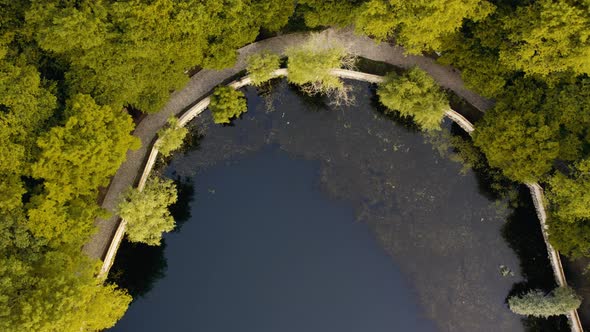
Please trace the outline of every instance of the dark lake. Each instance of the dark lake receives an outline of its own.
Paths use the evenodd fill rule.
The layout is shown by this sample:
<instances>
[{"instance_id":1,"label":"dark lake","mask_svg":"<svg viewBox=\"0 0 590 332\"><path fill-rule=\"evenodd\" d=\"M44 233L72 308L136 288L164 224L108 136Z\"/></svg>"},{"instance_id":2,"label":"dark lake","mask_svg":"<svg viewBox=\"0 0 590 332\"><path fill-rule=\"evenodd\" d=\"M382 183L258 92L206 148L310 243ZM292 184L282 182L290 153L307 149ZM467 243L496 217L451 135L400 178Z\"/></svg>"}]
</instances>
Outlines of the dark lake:
<instances>
[{"instance_id":1,"label":"dark lake","mask_svg":"<svg viewBox=\"0 0 590 332\"><path fill-rule=\"evenodd\" d=\"M509 311L505 300L512 292L529 288L551 289L554 283L531 200L522 188L513 190L510 200L494 193L486 175L465 168L456 158L452 137L460 132L447 121L440 133L424 135L406 120L385 117L375 102L373 89L369 84L352 82L356 103L348 107L331 106L328 99L306 97L280 80L260 91L245 88L250 110L230 126L214 125L208 112L193 121L191 142L170 160L161 162L160 173L177 181L181 196L173 209L178 225L176 231L165 236L162 247L123 243L109 278L130 290L135 299L125 317L110 331L296 332L467 331L567 331L565 319L525 320Z\"/></svg>"}]
</instances>

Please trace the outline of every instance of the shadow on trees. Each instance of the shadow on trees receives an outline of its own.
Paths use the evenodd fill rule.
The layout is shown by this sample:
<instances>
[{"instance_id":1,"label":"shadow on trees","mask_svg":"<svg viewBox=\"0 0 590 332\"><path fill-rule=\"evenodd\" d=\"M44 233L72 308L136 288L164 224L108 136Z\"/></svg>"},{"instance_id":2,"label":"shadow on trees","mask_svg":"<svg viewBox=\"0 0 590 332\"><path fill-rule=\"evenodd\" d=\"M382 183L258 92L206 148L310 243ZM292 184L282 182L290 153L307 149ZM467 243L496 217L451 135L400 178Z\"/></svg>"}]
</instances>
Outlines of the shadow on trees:
<instances>
[{"instance_id":1,"label":"shadow on trees","mask_svg":"<svg viewBox=\"0 0 590 332\"><path fill-rule=\"evenodd\" d=\"M539 223L529 191L523 184L519 189L518 196L519 203L502 228L502 236L520 259L520 268L524 281L515 283L507 297L522 294L531 289L541 289L549 293L556 285ZM570 331L566 316L557 316L546 319L530 317L522 318L526 331Z\"/></svg>"},{"instance_id":2,"label":"shadow on trees","mask_svg":"<svg viewBox=\"0 0 590 332\"><path fill-rule=\"evenodd\" d=\"M165 277L167 269L167 261L164 254L167 242L163 238L160 246L151 246L140 243L133 243L126 240L122 242L118 251L116 259L109 274L108 281L114 282L122 288L126 288L134 300L145 295L150 292L157 281Z\"/></svg>"}]
</instances>

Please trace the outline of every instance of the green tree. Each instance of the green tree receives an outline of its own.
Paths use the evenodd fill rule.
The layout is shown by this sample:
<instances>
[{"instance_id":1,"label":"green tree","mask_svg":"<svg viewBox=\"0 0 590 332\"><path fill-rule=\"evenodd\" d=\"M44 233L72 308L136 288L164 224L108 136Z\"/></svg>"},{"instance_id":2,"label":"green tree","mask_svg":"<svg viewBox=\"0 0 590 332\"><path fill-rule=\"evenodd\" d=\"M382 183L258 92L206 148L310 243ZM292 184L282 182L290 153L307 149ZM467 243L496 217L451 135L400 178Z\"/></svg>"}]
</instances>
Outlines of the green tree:
<instances>
[{"instance_id":1,"label":"green tree","mask_svg":"<svg viewBox=\"0 0 590 332\"><path fill-rule=\"evenodd\" d=\"M117 108L128 105L147 112L156 112L163 106L172 90L179 89L188 82L187 70L197 66L221 68L231 65L237 58L237 49L255 40L261 28L276 31L286 23L294 8L294 1L230 0L192 0L182 1L166 0L144 1L77 1L45 0L34 1L26 13L27 31L42 49L58 56L69 64L66 79L70 94L80 93L89 94L99 103Z\"/></svg>"},{"instance_id":2,"label":"green tree","mask_svg":"<svg viewBox=\"0 0 590 332\"><path fill-rule=\"evenodd\" d=\"M559 158L568 161L575 161L585 156L585 147L590 141L590 79L586 78L567 78L545 90L544 101L538 106L560 127L560 147Z\"/></svg>"},{"instance_id":3,"label":"green tree","mask_svg":"<svg viewBox=\"0 0 590 332\"><path fill-rule=\"evenodd\" d=\"M254 86L259 86L264 83L275 77L272 74L274 71L280 68L280 56L276 54L272 53L268 51L263 51L263 52L250 56L247 60L248 63L247 70L250 77Z\"/></svg>"},{"instance_id":4,"label":"green tree","mask_svg":"<svg viewBox=\"0 0 590 332\"><path fill-rule=\"evenodd\" d=\"M135 188L130 188L125 194L118 206L118 214L127 221L127 236L130 241L135 242L141 242L151 245L160 245L163 232L169 232L175 228L175 222L168 209L170 205L176 202L177 198L177 191L173 182L167 179L151 178L146 184L145 188L141 191Z\"/></svg>"},{"instance_id":5,"label":"green tree","mask_svg":"<svg viewBox=\"0 0 590 332\"><path fill-rule=\"evenodd\" d=\"M509 306L512 311L517 314L539 317L547 317L565 314L578 308L581 303L581 299L570 287L558 287L551 292L551 294L547 295L541 290L533 290L521 296L513 296L508 299Z\"/></svg>"},{"instance_id":6,"label":"green tree","mask_svg":"<svg viewBox=\"0 0 590 332\"><path fill-rule=\"evenodd\" d=\"M158 140L156 143L156 147L160 153L161 153L165 156L169 156L171 152L176 150L181 147L185 137L188 133L188 129L184 127L178 126L178 120L175 116L168 119L168 123L167 127L163 128L158 131Z\"/></svg>"},{"instance_id":7,"label":"green tree","mask_svg":"<svg viewBox=\"0 0 590 332\"><path fill-rule=\"evenodd\" d=\"M339 41L332 38L325 34L313 34L305 43L287 48L285 52L288 57L288 78L289 82L299 85L304 91L310 94L328 94L337 98L342 97L346 97L346 91L343 81L338 77L331 73L332 69L346 68L348 69L353 66L355 59Z\"/></svg>"},{"instance_id":8,"label":"green tree","mask_svg":"<svg viewBox=\"0 0 590 332\"><path fill-rule=\"evenodd\" d=\"M110 177L114 174L121 163L125 160L127 150L139 148L139 140L130 134L134 127L131 117L121 110L113 110L110 106L98 106L91 97L86 95L75 95L65 112L67 119L64 126L53 127L48 133L39 138L38 142L41 152L39 159L32 167L32 175L37 178L44 179L44 185L52 196L58 196L66 198L95 193L99 187L107 185Z\"/></svg>"},{"instance_id":9,"label":"green tree","mask_svg":"<svg viewBox=\"0 0 590 332\"><path fill-rule=\"evenodd\" d=\"M582 220L574 222L571 222L560 220L554 216L550 216L548 223L549 229L548 228L549 240L550 242L559 253L566 256L574 259L582 257L590 257L590 222L587 220Z\"/></svg>"},{"instance_id":10,"label":"green tree","mask_svg":"<svg viewBox=\"0 0 590 332\"><path fill-rule=\"evenodd\" d=\"M118 168L125 159L128 150L139 146L139 140L130 134L133 128L133 123L129 115L120 110L114 110L108 106L98 106L91 97L84 95L77 95L70 102L65 112L66 119L64 126L56 126L39 138L38 143L41 150L38 160L31 167L33 177L43 180L42 188L33 195L28 206L29 226L35 235L53 241L53 246L63 242L73 242L78 243L85 240L92 231L94 218L102 214L96 202L96 197L99 187L107 185L110 177L114 175Z\"/></svg>"},{"instance_id":11,"label":"green tree","mask_svg":"<svg viewBox=\"0 0 590 332\"><path fill-rule=\"evenodd\" d=\"M349 25L353 22L355 10L362 1L318 0L300 0L297 3L304 16L305 24L309 27L331 26L342 27Z\"/></svg>"},{"instance_id":12,"label":"green tree","mask_svg":"<svg viewBox=\"0 0 590 332\"><path fill-rule=\"evenodd\" d=\"M355 24L357 31L372 36L379 42L393 37L411 53L418 53L429 50L441 50L444 37L450 35L459 30L465 19L477 21L486 17L494 10L494 6L489 2L482 0L467 0L436 1L424 0L408 2L403 0L371 0L362 4L358 10L356 17Z\"/></svg>"},{"instance_id":13,"label":"green tree","mask_svg":"<svg viewBox=\"0 0 590 332\"><path fill-rule=\"evenodd\" d=\"M30 166L37 153L36 138L47 129L49 120L57 107L56 98L50 91L50 84L42 80L39 73L35 67L26 63L24 57L14 58L10 55L5 54L5 58L0 58L0 171L3 175L0 179L0 195L1 205L6 207L20 205L21 198L25 191L24 185L21 180L21 176L30 176L31 171Z\"/></svg>"},{"instance_id":14,"label":"green tree","mask_svg":"<svg viewBox=\"0 0 590 332\"><path fill-rule=\"evenodd\" d=\"M295 9L295 1L291 0L260 0L256 1L252 1L252 10L254 18L256 19L262 28L272 32L278 31L287 24Z\"/></svg>"},{"instance_id":15,"label":"green tree","mask_svg":"<svg viewBox=\"0 0 590 332\"><path fill-rule=\"evenodd\" d=\"M543 115L530 112L519 112L497 108L486 114L474 133L474 142L485 153L490 165L501 169L508 178L518 182L531 182L536 181L544 175L551 169L553 160L559 155L559 145L555 127L548 123Z\"/></svg>"},{"instance_id":16,"label":"green tree","mask_svg":"<svg viewBox=\"0 0 590 332\"><path fill-rule=\"evenodd\" d=\"M499 95L504 91L504 87L514 74L510 69L500 63L499 56L496 43L493 39L497 38L498 31L486 21L476 25L471 24L463 29L469 31L469 33L457 33L444 38L442 55L437 61L443 64L450 65L461 70L461 75L467 87L483 96L491 98Z\"/></svg>"},{"instance_id":17,"label":"green tree","mask_svg":"<svg viewBox=\"0 0 590 332\"><path fill-rule=\"evenodd\" d=\"M553 162L558 156L560 152L560 131L559 124L553 120L543 107L546 100L545 88L537 86L537 82L526 80L518 80L498 100L494 108L486 113L483 119L477 123L476 129L473 135L474 142L485 154L489 162L490 166L500 168L509 179L518 182L535 182L551 170Z\"/></svg>"},{"instance_id":18,"label":"green tree","mask_svg":"<svg viewBox=\"0 0 590 332\"><path fill-rule=\"evenodd\" d=\"M554 72L572 71L577 74L590 74L590 25L589 4L585 2L558 0L560 1L543 0L541 1L527 2L522 6L512 9L507 9L505 15L500 18L503 25L502 28L506 31L505 38L500 49L500 60L507 66L532 74L547 75Z\"/></svg>"},{"instance_id":19,"label":"green tree","mask_svg":"<svg viewBox=\"0 0 590 332\"><path fill-rule=\"evenodd\" d=\"M548 180L549 188L547 196L551 205L552 212L558 219L568 222L576 222L584 220L590 220L590 159L585 159L576 163L574 171L569 177L558 171Z\"/></svg>"},{"instance_id":20,"label":"green tree","mask_svg":"<svg viewBox=\"0 0 590 332\"><path fill-rule=\"evenodd\" d=\"M402 75L397 75L392 73L387 76L384 83L380 84L377 92L380 102L387 107L389 112L397 111L404 116L411 116L420 127L426 130L439 130L442 119L446 110L450 109L449 103L447 97L437 84L435 80L424 71L416 67L414 67Z\"/></svg>"},{"instance_id":21,"label":"green tree","mask_svg":"<svg viewBox=\"0 0 590 332\"><path fill-rule=\"evenodd\" d=\"M247 104L243 92L234 89L226 86L220 86L215 89L211 97L211 100L209 106L213 116L214 122L219 124L230 123L232 118L239 117L242 113L247 112Z\"/></svg>"},{"instance_id":22,"label":"green tree","mask_svg":"<svg viewBox=\"0 0 590 332\"><path fill-rule=\"evenodd\" d=\"M102 330L113 326L117 320L121 318L132 299L127 293L110 284L103 285L102 281L95 277L96 268L79 249L77 254L69 254L59 251L46 252L35 263L39 266L33 270L26 260L18 260L14 257L2 258L2 281L0 285L3 295L0 299L1 308L0 313L0 330L17 332L34 331L91 331Z\"/></svg>"}]
</instances>

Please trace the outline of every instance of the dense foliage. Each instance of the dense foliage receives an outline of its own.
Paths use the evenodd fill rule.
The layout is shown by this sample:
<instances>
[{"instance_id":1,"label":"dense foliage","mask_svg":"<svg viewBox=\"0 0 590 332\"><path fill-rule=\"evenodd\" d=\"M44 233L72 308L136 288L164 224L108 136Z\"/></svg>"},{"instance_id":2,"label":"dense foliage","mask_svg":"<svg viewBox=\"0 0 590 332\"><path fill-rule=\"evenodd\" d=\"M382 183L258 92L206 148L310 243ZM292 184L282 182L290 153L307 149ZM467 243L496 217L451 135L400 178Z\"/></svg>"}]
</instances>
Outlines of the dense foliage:
<instances>
[{"instance_id":1,"label":"dense foliage","mask_svg":"<svg viewBox=\"0 0 590 332\"><path fill-rule=\"evenodd\" d=\"M396 111L402 115L412 117L417 124L422 128L426 130L436 130L440 129L440 124L446 110L450 109L449 103L448 99L431 76L421 69L415 67L401 75L397 75L393 72L387 76L384 83L380 84L377 94L381 103L386 106L389 112Z\"/></svg>"},{"instance_id":2,"label":"dense foliage","mask_svg":"<svg viewBox=\"0 0 590 332\"><path fill-rule=\"evenodd\" d=\"M131 135L135 125L126 109L155 112L165 103L171 91L182 87L188 80L188 72L200 67L219 68L229 66L236 58L236 49L255 40L261 30L276 31L286 24L294 9L294 2L284 1L237 0L233 1L194 0L178 1L171 0L91 1L36 0L8 1L0 0L0 183L0 331L81 331L102 330L111 326L122 316L130 300L126 293L95 278L98 266L80 250L93 232L95 219L109 213L100 209L100 192L124 160L128 149L138 147L139 141ZM168 137L163 152L183 135L175 130L173 135L161 134Z\"/></svg>"},{"instance_id":3,"label":"dense foliage","mask_svg":"<svg viewBox=\"0 0 590 332\"><path fill-rule=\"evenodd\" d=\"M243 113L247 111L247 105L244 93L227 86L220 86L215 89L212 95L209 107L213 116L214 122L219 124L230 123L232 119L239 116Z\"/></svg>"},{"instance_id":4,"label":"dense foliage","mask_svg":"<svg viewBox=\"0 0 590 332\"><path fill-rule=\"evenodd\" d=\"M436 1L423 0L410 2L402 0L337 1L307 0L299 2L305 6L305 20L307 25L311 27L330 25L343 26L354 24L357 32L373 36L378 42L393 38L411 53L418 53L422 51L441 50L444 38L458 31L466 19L474 21L482 20L494 10L494 6L490 2L482 0L466 0Z\"/></svg>"},{"instance_id":5,"label":"dense foliage","mask_svg":"<svg viewBox=\"0 0 590 332\"><path fill-rule=\"evenodd\" d=\"M248 63L247 68L247 72L251 79L254 86L259 86L264 83L268 81L274 77L272 74L274 71L280 68L280 56L276 54L266 51L262 52L251 56L247 60Z\"/></svg>"},{"instance_id":6,"label":"dense foliage","mask_svg":"<svg viewBox=\"0 0 590 332\"><path fill-rule=\"evenodd\" d=\"M130 299L126 293L93 278L97 266L79 250L94 230L93 221L106 213L99 208L99 193L125 158L127 150L139 144L130 134L134 127L126 108L155 113L166 101L171 91L182 87L188 80L188 73L201 68L224 68L236 61L236 49L255 40L259 34L300 27L301 20L309 27L354 25L357 33L368 34L380 42L395 42L406 47L409 53L439 52L439 62L459 68L467 86L497 103L476 126L475 144L485 153L485 159L512 180L545 182L550 206L550 239L565 255L590 256L590 217L588 162L590 147L590 2L574 0L506 1L493 0L423 0L411 2L399 0L301 1L264 0L164 0L94 1L36 0L16 1L0 0L0 249L0 331L67 331L100 330L111 326L122 315ZM316 39L315 43L289 49L289 80L314 92L345 91L342 81L329 74L329 69L349 66L351 58L343 47L333 41ZM225 123L245 110L245 101L233 88L218 93L216 121ZM276 56L264 56L251 63L251 71L261 83L277 64ZM175 131L161 151L176 145L182 133Z\"/></svg>"},{"instance_id":7,"label":"dense foliage","mask_svg":"<svg viewBox=\"0 0 590 332\"><path fill-rule=\"evenodd\" d=\"M508 299L510 309L515 313L522 315L527 315L539 317L546 317L565 314L578 308L581 303L581 299L570 287L558 287L549 294L546 295L542 290L532 290L521 296L513 296Z\"/></svg>"},{"instance_id":8,"label":"dense foliage","mask_svg":"<svg viewBox=\"0 0 590 332\"><path fill-rule=\"evenodd\" d=\"M163 128L158 131L158 140L156 144L156 147L161 154L167 157L174 151L180 148L185 138L188 133L188 129L184 127L178 126L178 120L175 116L168 119L168 123L167 127Z\"/></svg>"},{"instance_id":9,"label":"dense foliage","mask_svg":"<svg viewBox=\"0 0 590 332\"><path fill-rule=\"evenodd\" d=\"M260 1L238 0L234 1L202 0L175 1L171 0L141 1L78 1L45 0L34 1L25 14L27 32L41 49L67 63L69 68L65 76L66 83L70 92L91 94L100 103L119 107L129 105L147 112L155 112L164 104L171 90L181 87L189 80L185 71L196 66L222 68L232 64L236 58L236 49L254 40L261 29L276 30L285 24L293 9L293 1Z\"/></svg>"},{"instance_id":10,"label":"dense foliage","mask_svg":"<svg viewBox=\"0 0 590 332\"><path fill-rule=\"evenodd\" d=\"M285 53L288 57L289 82L299 85L304 91L310 94L329 94L335 97L343 96L342 92L346 91L344 84L340 78L331 74L331 69L344 68L350 68L354 62L354 57L350 55L345 47L337 40L331 38L324 34L313 34L304 44L291 47L287 49Z\"/></svg>"},{"instance_id":11,"label":"dense foliage","mask_svg":"<svg viewBox=\"0 0 590 332\"><path fill-rule=\"evenodd\" d=\"M118 213L127 223L127 227L126 231L128 239L133 242L141 242L151 245L160 245L163 232L169 232L173 230L175 226L175 222L168 209L169 206L176 202L177 198L177 190L172 180L157 178L159 177L149 178L144 189L140 191L136 188L129 188L118 206Z\"/></svg>"}]
</instances>

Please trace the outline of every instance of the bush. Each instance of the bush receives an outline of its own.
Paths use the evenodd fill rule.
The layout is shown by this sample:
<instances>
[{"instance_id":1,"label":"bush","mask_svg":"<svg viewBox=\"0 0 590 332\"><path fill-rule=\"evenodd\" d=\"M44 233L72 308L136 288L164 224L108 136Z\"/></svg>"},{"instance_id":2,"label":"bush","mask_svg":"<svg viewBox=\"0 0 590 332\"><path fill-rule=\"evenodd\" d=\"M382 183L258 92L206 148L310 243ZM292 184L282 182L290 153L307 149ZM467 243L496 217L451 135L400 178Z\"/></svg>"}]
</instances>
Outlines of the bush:
<instances>
[{"instance_id":1,"label":"bush","mask_svg":"<svg viewBox=\"0 0 590 332\"><path fill-rule=\"evenodd\" d=\"M568 222L578 222L590 220L590 159L584 159L574 164L575 168L567 175L559 171L549 178L548 182L549 186L547 193L547 197L551 203L552 213L561 220Z\"/></svg>"},{"instance_id":2,"label":"bush","mask_svg":"<svg viewBox=\"0 0 590 332\"><path fill-rule=\"evenodd\" d=\"M490 166L502 169L505 176L516 182L536 182L551 170L553 162L559 153L559 127L553 122L548 120L545 115L520 109L505 108L504 103L496 105L494 109L486 112L482 120L478 121L477 128L472 135L475 145L481 149L485 154Z\"/></svg>"},{"instance_id":3,"label":"bush","mask_svg":"<svg viewBox=\"0 0 590 332\"><path fill-rule=\"evenodd\" d=\"M211 97L211 101L209 107L213 116L214 122L218 124L226 123L230 123L231 119L238 116L247 111L247 105L245 97L242 92L226 86L221 86L216 88Z\"/></svg>"},{"instance_id":4,"label":"bush","mask_svg":"<svg viewBox=\"0 0 590 332\"><path fill-rule=\"evenodd\" d=\"M134 188L130 188L125 194L118 207L118 214L127 221L127 233L128 239L132 242L141 242L151 245L160 245L163 232L169 232L174 229L175 222L168 209L170 205L176 202L177 198L177 191L173 181L166 179L150 178L142 192Z\"/></svg>"},{"instance_id":5,"label":"bush","mask_svg":"<svg viewBox=\"0 0 590 332\"><path fill-rule=\"evenodd\" d=\"M166 157L170 155L172 151L177 150L182 144L184 139L188 133L188 129L184 127L180 127L178 124L178 119L174 117L168 118L168 126L159 130L158 135L159 138L156 144L156 147L160 153Z\"/></svg>"},{"instance_id":6,"label":"bush","mask_svg":"<svg viewBox=\"0 0 590 332\"><path fill-rule=\"evenodd\" d=\"M548 222L549 241L559 253L566 256L574 259L584 257L590 257L590 221L584 220L574 222L570 222L559 219L554 215L552 215Z\"/></svg>"},{"instance_id":7,"label":"bush","mask_svg":"<svg viewBox=\"0 0 590 332\"><path fill-rule=\"evenodd\" d=\"M572 310L577 309L581 303L581 299L570 287L558 287L551 292L551 294L547 295L541 290L532 290L525 294L520 296L513 296L508 299L509 306L512 311L517 314L539 317L546 317L565 314Z\"/></svg>"},{"instance_id":8,"label":"bush","mask_svg":"<svg viewBox=\"0 0 590 332\"><path fill-rule=\"evenodd\" d=\"M424 71L416 67L414 67L401 76L391 73L386 76L385 82L380 85L377 91L380 101L390 111L396 111L405 116L409 116L413 117L415 122L423 129L428 130L439 130L442 119L446 110L450 108L447 97L434 80Z\"/></svg>"},{"instance_id":9,"label":"bush","mask_svg":"<svg viewBox=\"0 0 590 332\"><path fill-rule=\"evenodd\" d=\"M330 38L324 34L313 34L307 42L301 45L290 47L285 52L288 57L289 82L299 85L307 94L327 94L347 100L347 91L341 79L331 74L332 69L344 68L351 69L355 61L355 57L349 54L346 48L336 40Z\"/></svg>"},{"instance_id":10,"label":"bush","mask_svg":"<svg viewBox=\"0 0 590 332\"><path fill-rule=\"evenodd\" d=\"M263 83L268 81L274 77L272 74L274 71L280 68L280 59L279 55L267 51L260 52L262 53L251 55L247 60L248 65L247 70L254 86L259 86Z\"/></svg>"}]
</instances>

